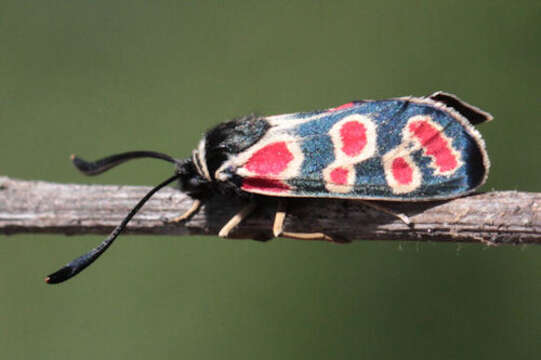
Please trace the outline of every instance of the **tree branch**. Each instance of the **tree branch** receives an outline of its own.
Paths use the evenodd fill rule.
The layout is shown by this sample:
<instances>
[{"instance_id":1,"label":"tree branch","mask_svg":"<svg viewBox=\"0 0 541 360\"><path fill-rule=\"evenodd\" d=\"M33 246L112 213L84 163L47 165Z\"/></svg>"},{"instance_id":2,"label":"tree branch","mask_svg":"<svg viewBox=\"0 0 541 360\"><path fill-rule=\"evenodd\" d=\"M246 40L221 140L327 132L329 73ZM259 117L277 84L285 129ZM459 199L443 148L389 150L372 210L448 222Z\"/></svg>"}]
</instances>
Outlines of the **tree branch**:
<instances>
[{"instance_id":1,"label":"tree branch","mask_svg":"<svg viewBox=\"0 0 541 360\"><path fill-rule=\"evenodd\" d=\"M364 239L469 242L482 242L488 244L516 244L541 243L541 194L510 191L479 194L447 201L409 203L405 202L379 202L378 204L396 212L402 212L409 216L413 224L408 226L396 218L355 201L308 199L288 199L288 213L284 229L289 232L324 232L340 240L360 240ZM108 234L150 188L146 187L129 186L57 184L38 181L26 181L0 177L0 233L7 234L23 233ZM188 196L173 188L167 188L156 194L134 218L126 231L135 234L187 235L194 234L216 235L220 228L244 205L240 200L216 196L206 202L199 212L184 223L172 224L167 221L186 211L193 202ZM272 224L276 207L275 198L263 199L257 210L230 235L235 238L268 239L272 237Z\"/></svg>"}]
</instances>

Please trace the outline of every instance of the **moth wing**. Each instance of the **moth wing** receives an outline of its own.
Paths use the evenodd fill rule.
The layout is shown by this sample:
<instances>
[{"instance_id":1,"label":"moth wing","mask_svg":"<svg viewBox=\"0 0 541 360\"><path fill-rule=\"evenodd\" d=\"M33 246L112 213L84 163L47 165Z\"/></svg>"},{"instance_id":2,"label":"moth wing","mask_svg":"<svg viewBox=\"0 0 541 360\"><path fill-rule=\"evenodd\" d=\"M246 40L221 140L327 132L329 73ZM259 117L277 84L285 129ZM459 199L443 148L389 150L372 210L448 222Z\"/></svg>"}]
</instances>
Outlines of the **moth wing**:
<instances>
[{"instance_id":1,"label":"moth wing","mask_svg":"<svg viewBox=\"0 0 541 360\"><path fill-rule=\"evenodd\" d=\"M490 115L446 93L437 93L426 98L401 98L385 100L352 102L339 107L320 112L280 115L266 118L270 125L269 130L258 142L244 152L235 155L222 170L235 178L241 190L262 195L289 197L317 197L413 201L452 198L473 191L485 181L489 164L483 140L470 122L479 123L492 119Z\"/></svg>"}]
</instances>

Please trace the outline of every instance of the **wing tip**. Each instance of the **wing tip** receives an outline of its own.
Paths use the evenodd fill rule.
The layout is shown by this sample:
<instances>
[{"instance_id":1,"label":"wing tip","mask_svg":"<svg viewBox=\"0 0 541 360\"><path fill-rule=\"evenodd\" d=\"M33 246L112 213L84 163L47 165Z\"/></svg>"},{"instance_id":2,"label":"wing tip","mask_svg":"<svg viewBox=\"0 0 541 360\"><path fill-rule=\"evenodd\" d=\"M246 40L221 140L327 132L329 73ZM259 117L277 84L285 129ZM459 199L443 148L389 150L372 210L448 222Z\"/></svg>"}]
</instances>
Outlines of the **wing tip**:
<instances>
[{"instance_id":1,"label":"wing tip","mask_svg":"<svg viewBox=\"0 0 541 360\"><path fill-rule=\"evenodd\" d=\"M482 124L480 123L488 122L493 120L493 116L489 113L460 99L460 98L453 94L442 91L438 91L428 96L428 98L432 100L442 104L455 110L464 117L473 125Z\"/></svg>"}]
</instances>

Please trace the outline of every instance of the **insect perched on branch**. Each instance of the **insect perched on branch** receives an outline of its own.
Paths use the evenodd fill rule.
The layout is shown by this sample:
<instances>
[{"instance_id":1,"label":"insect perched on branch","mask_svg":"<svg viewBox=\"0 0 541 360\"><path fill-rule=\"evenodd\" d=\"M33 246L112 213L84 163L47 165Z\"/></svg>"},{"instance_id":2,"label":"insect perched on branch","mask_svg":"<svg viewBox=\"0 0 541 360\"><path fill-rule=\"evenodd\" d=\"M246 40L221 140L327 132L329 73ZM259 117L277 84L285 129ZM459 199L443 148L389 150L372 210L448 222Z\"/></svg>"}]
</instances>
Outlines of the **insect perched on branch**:
<instances>
[{"instance_id":1,"label":"insect perched on branch","mask_svg":"<svg viewBox=\"0 0 541 360\"><path fill-rule=\"evenodd\" d=\"M149 151L128 152L111 156L90 163L73 155L74 165L86 175L97 175L128 160L147 157L165 160L175 165L175 174L151 190L99 246L71 262L46 278L47 283L59 283L71 278L96 260L112 243L146 201L158 190L177 180L181 189L194 199L191 209L171 222L182 222L197 212L203 202L213 194L220 193L245 199L247 204L223 226L218 235L226 238L256 207L258 198L270 196L279 200L273 227L273 235L301 239L333 239L325 233L298 233L284 231L287 198L335 198L359 200L382 211L392 214L408 224L408 216L391 212L369 200L408 201L423 201L455 198L472 192L485 182L490 164L482 137L473 126L491 120L491 115L447 93L438 92L427 97L405 97L382 100L361 100L320 111L296 113L266 117L251 115L220 124L207 132L189 159L179 160L165 154Z\"/></svg>"}]
</instances>

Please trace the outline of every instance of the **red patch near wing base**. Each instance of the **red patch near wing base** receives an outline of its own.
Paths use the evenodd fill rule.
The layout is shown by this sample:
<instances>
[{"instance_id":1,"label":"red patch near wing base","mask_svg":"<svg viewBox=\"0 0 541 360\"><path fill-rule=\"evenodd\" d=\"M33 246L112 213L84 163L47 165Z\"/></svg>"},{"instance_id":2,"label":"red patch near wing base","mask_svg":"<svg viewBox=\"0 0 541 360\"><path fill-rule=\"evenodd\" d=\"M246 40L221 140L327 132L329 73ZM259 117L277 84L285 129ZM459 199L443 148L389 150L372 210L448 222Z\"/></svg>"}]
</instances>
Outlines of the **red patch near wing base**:
<instances>
[{"instance_id":1,"label":"red patch near wing base","mask_svg":"<svg viewBox=\"0 0 541 360\"><path fill-rule=\"evenodd\" d=\"M273 192L277 193L286 192L290 190L289 186L281 181L273 179L268 179L257 177L244 178L241 189L248 191L257 191L257 190L265 192Z\"/></svg>"},{"instance_id":2,"label":"red patch near wing base","mask_svg":"<svg viewBox=\"0 0 541 360\"><path fill-rule=\"evenodd\" d=\"M260 175L268 175L272 174L275 175L279 174L286 169L288 165L294 158L293 154L289 150L285 142L280 142L272 143L263 147L254 153L246 163L245 168L254 173Z\"/></svg>"}]
</instances>

